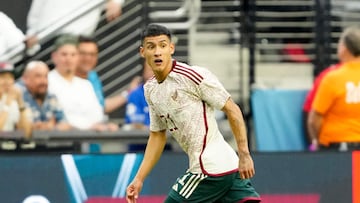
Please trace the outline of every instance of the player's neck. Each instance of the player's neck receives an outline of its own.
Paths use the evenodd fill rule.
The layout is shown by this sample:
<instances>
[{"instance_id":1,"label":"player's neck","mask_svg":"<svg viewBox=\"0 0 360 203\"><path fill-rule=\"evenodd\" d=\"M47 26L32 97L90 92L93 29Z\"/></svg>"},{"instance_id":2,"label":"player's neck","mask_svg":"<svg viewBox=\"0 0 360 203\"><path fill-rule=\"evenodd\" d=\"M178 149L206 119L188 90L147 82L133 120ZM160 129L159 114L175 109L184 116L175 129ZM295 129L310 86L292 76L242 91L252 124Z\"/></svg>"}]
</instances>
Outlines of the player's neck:
<instances>
[{"instance_id":1,"label":"player's neck","mask_svg":"<svg viewBox=\"0 0 360 203\"><path fill-rule=\"evenodd\" d=\"M158 74L154 74L156 79L159 84L163 82L165 80L167 75L163 76Z\"/></svg>"},{"instance_id":2,"label":"player's neck","mask_svg":"<svg viewBox=\"0 0 360 203\"><path fill-rule=\"evenodd\" d=\"M170 67L171 68L167 68L162 71L158 72L154 71L154 74L156 79L159 84L163 82L166 79L172 68Z\"/></svg>"}]
</instances>

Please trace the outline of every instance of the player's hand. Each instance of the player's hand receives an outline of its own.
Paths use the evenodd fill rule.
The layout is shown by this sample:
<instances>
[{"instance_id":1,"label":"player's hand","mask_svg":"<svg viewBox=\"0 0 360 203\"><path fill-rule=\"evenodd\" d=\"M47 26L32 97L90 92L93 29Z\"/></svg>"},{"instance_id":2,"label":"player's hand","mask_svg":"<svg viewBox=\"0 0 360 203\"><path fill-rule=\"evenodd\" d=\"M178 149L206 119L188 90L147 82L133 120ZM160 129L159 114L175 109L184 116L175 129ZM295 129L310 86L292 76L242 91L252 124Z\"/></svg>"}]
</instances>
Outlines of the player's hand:
<instances>
[{"instance_id":1,"label":"player's hand","mask_svg":"<svg viewBox=\"0 0 360 203\"><path fill-rule=\"evenodd\" d=\"M254 176L255 174L254 164L252 159L249 153L247 153L241 154L240 152L239 157L239 168L240 178L243 179L248 179Z\"/></svg>"},{"instance_id":2,"label":"player's hand","mask_svg":"<svg viewBox=\"0 0 360 203\"><path fill-rule=\"evenodd\" d=\"M134 179L132 183L127 187L126 194L126 199L128 203L136 203L140 192L142 188L143 184L142 182L136 179Z\"/></svg>"}]
</instances>

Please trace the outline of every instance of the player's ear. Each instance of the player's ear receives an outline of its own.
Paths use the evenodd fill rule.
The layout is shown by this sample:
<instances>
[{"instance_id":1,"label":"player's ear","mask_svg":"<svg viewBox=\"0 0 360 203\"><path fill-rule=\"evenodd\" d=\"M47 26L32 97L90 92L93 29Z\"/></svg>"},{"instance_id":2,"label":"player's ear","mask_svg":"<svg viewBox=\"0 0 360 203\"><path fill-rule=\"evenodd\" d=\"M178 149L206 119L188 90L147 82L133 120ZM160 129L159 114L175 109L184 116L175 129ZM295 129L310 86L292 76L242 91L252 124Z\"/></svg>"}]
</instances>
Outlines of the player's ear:
<instances>
[{"instance_id":1,"label":"player's ear","mask_svg":"<svg viewBox=\"0 0 360 203\"><path fill-rule=\"evenodd\" d=\"M144 59L144 48L141 46L140 45L139 52L142 58L143 57Z\"/></svg>"},{"instance_id":2,"label":"player's ear","mask_svg":"<svg viewBox=\"0 0 360 203\"><path fill-rule=\"evenodd\" d=\"M174 43L170 43L170 51L172 55L174 54L175 50L175 44Z\"/></svg>"}]
</instances>

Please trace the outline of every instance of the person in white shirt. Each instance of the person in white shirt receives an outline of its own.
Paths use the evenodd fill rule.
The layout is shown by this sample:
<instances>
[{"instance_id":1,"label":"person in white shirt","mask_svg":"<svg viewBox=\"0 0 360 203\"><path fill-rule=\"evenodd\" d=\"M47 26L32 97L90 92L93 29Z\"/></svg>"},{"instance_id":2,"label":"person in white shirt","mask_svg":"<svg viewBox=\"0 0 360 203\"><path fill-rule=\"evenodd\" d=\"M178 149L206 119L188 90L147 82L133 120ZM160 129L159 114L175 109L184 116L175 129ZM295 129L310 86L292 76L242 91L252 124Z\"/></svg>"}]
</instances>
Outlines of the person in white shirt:
<instances>
[{"instance_id":1,"label":"person in white shirt","mask_svg":"<svg viewBox=\"0 0 360 203\"><path fill-rule=\"evenodd\" d=\"M65 18L77 12L81 12L84 7L85 6L90 3L99 2L100 7L94 9L70 23L57 32L60 34L69 33L71 34L91 36L94 32L100 19L102 10L104 8L106 12L106 16L108 21L114 20L122 14L122 5L124 2L124 0L105 0L107 1L99 0L50 0L33 0L27 17L27 29L26 34L31 35L36 34L46 29L52 25ZM104 3L100 3L103 1Z\"/></svg>"},{"instance_id":2,"label":"person in white shirt","mask_svg":"<svg viewBox=\"0 0 360 203\"><path fill-rule=\"evenodd\" d=\"M92 86L88 80L80 78L75 75L76 67L77 69L79 55L77 46L78 42L78 38L73 35L67 34L59 37L55 42L55 49L53 52L51 57L56 67L49 73L49 86L48 88L49 92L56 95L60 104L63 108L65 116L68 120L69 124L78 129L85 130L94 130L101 131L108 130L113 131L118 129L117 124L107 123L103 108L98 101Z\"/></svg>"},{"instance_id":3,"label":"person in white shirt","mask_svg":"<svg viewBox=\"0 0 360 203\"><path fill-rule=\"evenodd\" d=\"M12 19L11 19L4 13L0 11L0 61L9 61L13 56L22 51L26 48L35 48L34 51L40 47L35 47L33 46L37 44L37 40L35 36L27 37L23 34L23 33L15 24Z\"/></svg>"},{"instance_id":4,"label":"person in white shirt","mask_svg":"<svg viewBox=\"0 0 360 203\"><path fill-rule=\"evenodd\" d=\"M116 94L109 96L105 98L104 94L103 85L95 68L97 64L98 60L99 48L97 43L94 38L89 37L80 35L79 38L79 43L78 47L79 53L79 61L76 73L78 77L89 80L93 87L98 99L100 103L104 108L106 114L113 112L125 104L126 104L128 94L139 85L141 80L140 76L135 76L130 83L127 89L122 91L120 94Z\"/></svg>"}]
</instances>

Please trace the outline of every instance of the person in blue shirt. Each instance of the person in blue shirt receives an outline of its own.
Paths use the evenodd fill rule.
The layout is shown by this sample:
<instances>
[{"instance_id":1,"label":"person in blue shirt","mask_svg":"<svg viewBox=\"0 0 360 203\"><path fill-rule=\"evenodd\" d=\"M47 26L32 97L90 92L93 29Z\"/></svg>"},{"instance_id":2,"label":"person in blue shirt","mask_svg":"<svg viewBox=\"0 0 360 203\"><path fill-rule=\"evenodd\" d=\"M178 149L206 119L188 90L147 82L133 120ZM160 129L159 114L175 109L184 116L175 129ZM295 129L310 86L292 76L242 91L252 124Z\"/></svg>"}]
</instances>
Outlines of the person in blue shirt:
<instances>
[{"instance_id":1,"label":"person in blue shirt","mask_svg":"<svg viewBox=\"0 0 360 203\"><path fill-rule=\"evenodd\" d=\"M21 78L17 83L17 85L22 91L25 106L31 110L30 117L32 124L32 129L37 130L67 130L71 129L70 124L66 121L65 115L61 106L58 101L56 96L48 92L48 75L49 69L47 65L41 61L30 61L26 66L23 74Z\"/></svg>"},{"instance_id":2,"label":"person in blue shirt","mask_svg":"<svg viewBox=\"0 0 360 203\"><path fill-rule=\"evenodd\" d=\"M151 67L144 62L143 64L142 83L128 95L128 101L126 105L125 120L125 124L131 129L148 129L150 122L149 112L148 105L145 98L144 93L144 83L153 76L153 73Z\"/></svg>"}]
</instances>

